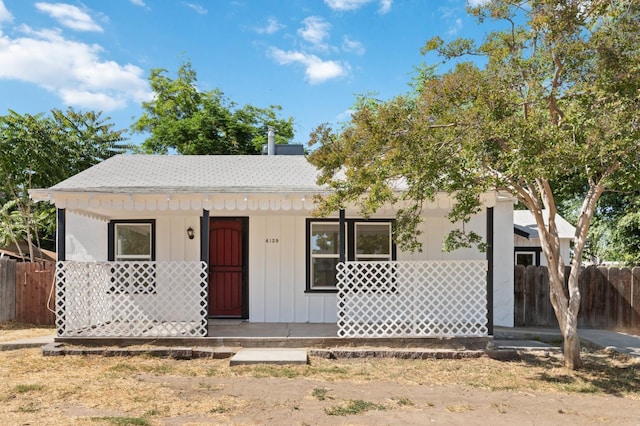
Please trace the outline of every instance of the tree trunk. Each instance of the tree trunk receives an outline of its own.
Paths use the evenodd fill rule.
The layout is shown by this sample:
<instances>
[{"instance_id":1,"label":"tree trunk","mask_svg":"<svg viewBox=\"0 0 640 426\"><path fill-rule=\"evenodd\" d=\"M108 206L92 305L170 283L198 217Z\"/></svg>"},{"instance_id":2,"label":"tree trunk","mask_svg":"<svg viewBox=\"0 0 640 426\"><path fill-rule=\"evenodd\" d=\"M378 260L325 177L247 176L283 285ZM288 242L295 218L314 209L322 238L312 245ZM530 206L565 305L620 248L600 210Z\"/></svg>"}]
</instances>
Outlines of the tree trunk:
<instances>
[{"instance_id":1,"label":"tree trunk","mask_svg":"<svg viewBox=\"0 0 640 426\"><path fill-rule=\"evenodd\" d=\"M580 340L575 327L572 327L572 332L563 331L563 336L564 340L563 345L563 350L565 365L567 368L573 370L580 369L582 365L580 354Z\"/></svg>"}]
</instances>

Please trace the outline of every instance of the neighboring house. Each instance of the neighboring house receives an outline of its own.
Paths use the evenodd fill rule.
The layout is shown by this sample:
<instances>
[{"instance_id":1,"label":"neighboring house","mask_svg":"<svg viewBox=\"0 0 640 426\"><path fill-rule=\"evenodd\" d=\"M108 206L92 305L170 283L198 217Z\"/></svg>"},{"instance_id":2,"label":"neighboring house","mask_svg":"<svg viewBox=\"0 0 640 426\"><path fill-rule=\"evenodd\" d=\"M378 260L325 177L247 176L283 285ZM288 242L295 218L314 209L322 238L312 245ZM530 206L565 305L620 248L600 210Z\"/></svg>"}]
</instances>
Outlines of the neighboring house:
<instances>
[{"instance_id":1,"label":"neighboring house","mask_svg":"<svg viewBox=\"0 0 640 426\"><path fill-rule=\"evenodd\" d=\"M448 253L442 251L443 238L454 226L446 219L452 200L444 193L424 206L420 253L407 253L394 246L391 235L396 208L389 206L366 220L352 207L326 218L313 217L314 196L328 191L316 184L317 170L302 156L189 156L117 155L50 188L30 191L33 200L54 202L58 211L57 335L63 336L206 336L208 318L239 318L254 322L337 323L340 336L406 337L411 336L485 336L492 333L492 325L513 326L513 199L493 192L483 196L484 208L464 226L481 234L490 245L486 253L471 248Z\"/></svg>"},{"instance_id":2,"label":"neighboring house","mask_svg":"<svg viewBox=\"0 0 640 426\"><path fill-rule=\"evenodd\" d=\"M32 261L29 258L29 245L27 241L19 241L19 248L14 242L8 246L0 248L0 259L5 257L8 258L23 261ZM56 253L52 251L40 248L34 245L33 246L34 258L33 261L56 261Z\"/></svg>"},{"instance_id":3,"label":"neighboring house","mask_svg":"<svg viewBox=\"0 0 640 426\"><path fill-rule=\"evenodd\" d=\"M542 249L536 222L532 213L528 210L514 210L513 214L514 230L514 256L515 264L527 266L531 265L540 266L547 266L547 262L545 257L542 253ZM569 265L571 261L571 244L575 235L575 227L568 222L560 215L556 215L556 223L560 240L560 251L565 263ZM543 210L544 221L548 226L548 210Z\"/></svg>"}]
</instances>

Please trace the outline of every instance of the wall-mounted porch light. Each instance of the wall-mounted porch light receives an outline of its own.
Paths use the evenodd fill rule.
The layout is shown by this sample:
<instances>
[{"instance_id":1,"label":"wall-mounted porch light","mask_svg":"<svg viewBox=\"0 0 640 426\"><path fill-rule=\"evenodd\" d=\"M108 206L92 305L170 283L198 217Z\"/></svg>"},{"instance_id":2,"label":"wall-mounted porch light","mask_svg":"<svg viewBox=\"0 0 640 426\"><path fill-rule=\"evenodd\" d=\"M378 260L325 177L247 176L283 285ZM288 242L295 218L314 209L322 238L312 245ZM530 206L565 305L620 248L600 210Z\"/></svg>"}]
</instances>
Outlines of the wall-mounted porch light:
<instances>
[{"instance_id":1,"label":"wall-mounted porch light","mask_svg":"<svg viewBox=\"0 0 640 426\"><path fill-rule=\"evenodd\" d=\"M194 231L192 227L190 227L192 226L188 227L186 231L187 233L187 235L190 240L194 239Z\"/></svg>"}]
</instances>

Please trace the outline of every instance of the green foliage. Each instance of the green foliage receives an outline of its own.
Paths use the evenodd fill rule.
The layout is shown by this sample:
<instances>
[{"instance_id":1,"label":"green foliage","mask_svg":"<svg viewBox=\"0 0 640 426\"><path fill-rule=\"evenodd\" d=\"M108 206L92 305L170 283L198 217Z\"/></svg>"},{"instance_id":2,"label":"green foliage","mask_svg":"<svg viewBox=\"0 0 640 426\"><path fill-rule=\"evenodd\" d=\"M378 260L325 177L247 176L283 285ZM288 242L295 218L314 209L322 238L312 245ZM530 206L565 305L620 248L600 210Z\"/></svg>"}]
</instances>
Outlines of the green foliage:
<instances>
[{"instance_id":1,"label":"green foliage","mask_svg":"<svg viewBox=\"0 0 640 426\"><path fill-rule=\"evenodd\" d=\"M374 410L383 411L387 409L384 405L362 400L350 400L345 404L324 409L326 414L332 416L337 416L356 415L368 411Z\"/></svg>"},{"instance_id":2,"label":"green foliage","mask_svg":"<svg viewBox=\"0 0 640 426\"><path fill-rule=\"evenodd\" d=\"M350 124L339 133L325 125L319 126L311 136L310 145L319 146L310 158L322 171L319 183L331 186L336 193L324 199L318 214L327 214L353 201L366 216L387 203L402 204L395 237L403 248L416 249L418 217L425 202L432 201L439 190L455 195L456 203L448 217L455 223L463 223L482 208L480 198L483 192L495 189L509 192L536 215L545 207L552 212L552 223L557 206L554 191L562 184L568 188L565 192L581 200L576 217L582 217L581 228L588 230L591 211L603 190L631 188L638 183L639 80L633 77L639 68L638 5L631 1L587 3L531 0L525 5L511 0L496 0L469 11L481 20L506 20L508 29L489 33L481 44L466 39L447 43L437 37L426 43L423 52L435 51L446 61L453 61L451 70L437 76L429 65L418 70L413 93L388 100L360 99ZM478 243L477 236L468 235L461 227L447 239L447 247L456 248ZM557 239L553 224L542 231L543 238L550 243ZM460 61L469 56L485 56L486 66ZM392 186L405 185L405 192L393 191Z\"/></svg>"},{"instance_id":3,"label":"green foliage","mask_svg":"<svg viewBox=\"0 0 640 426\"><path fill-rule=\"evenodd\" d=\"M633 266L640 264L640 212L630 212L623 216L617 223L612 235L613 256L628 265Z\"/></svg>"},{"instance_id":4,"label":"green foliage","mask_svg":"<svg viewBox=\"0 0 640 426\"><path fill-rule=\"evenodd\" d=\"M150 136L142 144L142 150L151 153L167 153L171 148L182 154L256 154L261 152L262 145L266 144L268 128L274 127L276 135L276 143L288 143L293 137L293 118L283 119L277 117L282 107L272 105L266 108L260 108L249 105L238 108L236 104L227 99L219 89L208 91L200 91L197 87L197 74L188 60L179 67L176 78L168 77L166 69L153 69L148 80L155 95L151 101L143 102L142 106L145 112L131 127L134 132L148 132Z\"/></svg>"},{"instance_id":5,"label":"green foliage","mask_svg":"<svg viewBox=\"0 0 640 426\"><path fill-rule=\"evenodd\" d=\"M41 247L40 240L51 236L55 228L55 207L44 203L36 205L29 199L28 190L32 188L43 188L51 186L113 155L125 152L129 145L123 143L123 130L114 131L111 124L100 113L90 112L77 112L70 108L65 111L54 109L48 117L43 114L33 115L21 115L11 110L7 116L0 116L0 200L0 219L2 223L0 230L0 245L4 246L24 240L31 246Z\"/></svg>"},{"instance_id":6,"label":"green foliage","mask_svg":"<svg viewBox=\"0 0 640 426\"><path fill-rule=\"evenodd\" d=\"M441 191L454 196L455 204L448 216L453 223L463 224L482 208L482 193L495 190L509 193L535 216L542 246L550 270L551 298L562 331L574 330L580 302L577 276L591 221L604 190L622 192L637 188L640 181L640 54L640 3L630 0L591 2L555 0L494 0L469 10L480 21L500 21L503 29L487 34L482 42L461 39L447 43L438 37L427 42L422 52L434 51L451 67L439 76L427 67L417 75L424 81L413 81L414 93L384 101L374 100L360 101L350 123L339 133L322 124L312 133L310 144L319 146L309 159L322 171L318 182L335 190L322 200L317 213L323 215L354 202L365 217L388 203L401 206L394 237L403 249L419 249L417 228L422 207ZM559 200L568 195L578 200L573 260L568 293L563 290L565 271L556 223ZM461 225L447 237L446 246L455 249L480 242ZM573 334L564 350L568 368L580 368L579 341ZM634 223L625 229L633 236ZM546 224L542 210L549 212ZM485 61L473 62L478 55Z\"/></svg>"},{"instance_id":7,"label":"green foliage","mask_svg":"<svg viewBox=\"0 0 640 426\"><path fill-rule=\"evenodd\" d=\"M91 421L106 422L113 425L122 426L148 426L152 423L147 419L143 417L130 417L108 416L102 417L91 417Z\"/></svg>"}]
</instances>

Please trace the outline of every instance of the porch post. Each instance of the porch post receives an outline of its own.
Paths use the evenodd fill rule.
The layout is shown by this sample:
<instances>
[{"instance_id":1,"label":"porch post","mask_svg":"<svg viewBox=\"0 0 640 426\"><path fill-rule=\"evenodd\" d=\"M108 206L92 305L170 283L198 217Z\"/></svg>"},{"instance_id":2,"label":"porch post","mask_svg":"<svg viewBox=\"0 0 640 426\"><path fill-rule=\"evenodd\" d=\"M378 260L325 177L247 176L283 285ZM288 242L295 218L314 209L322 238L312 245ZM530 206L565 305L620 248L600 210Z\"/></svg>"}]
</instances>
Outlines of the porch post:
<instances>
[{"instance_id":1,"label":"porch post","mask_svg":"<svg viewBox=\"0 0 640 426\"><path fill-rule=\"evenodd\" d=\"M345 210L340 208L339 213L339 262L345 262Z\"/></svg>"},{"instance_id":2,"label":"porch post","mask_svg":"<svg viewBox=\"0 0 640 426\"><path fill-rule=\"evenodd\" d=\"M486 241L487 245L486 258L488 263L486 284L487 290L487 323L488 333L491 337L493 334L493 318L494 314L493 299L493 285L494 253L494 210L492 206L486 210Z\"/></svg>"},{"instance_id":3,"label":"porch post","mask_svg":"<svg viewBox=\"0 0 640 426\"><path fill-rule=\"evenodd\" d=\"M56 247L57 261L66 261L66 243L65 239L66 231L66 213L65 209L57 208L57 217L56 240Z\"/></svg>"},{"instance_id":4,"label":"porch post","mask_svg":"<svg viewBox=\"0 0 640 426\"><path fill-rule=\"evenodd\" d=\"M209 258L209 210L203 209L201 218L200 231L200 235L201 249L200 247L201 255L201 261L209 263Z\"/></svg>"},{"instance_id":5,"label":"porch post","mask_svg":"<svg viewBox=\"0 0 640 426\"><path fill-rule=\"evenodd\" d=\"M206 285L205 294L205 305L202 309L206 309L207 313L204 318L203 325L207 331L206 336L209 336L209 332L207 316L209 309L209 281L210 277L209 270L209 223L210 221L209 210L203 209L201 218L200 229L200 241L201 261L205 262L207 266L205 269L206 276L205 281Z\"/></svg>"}]
</instances>

